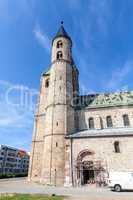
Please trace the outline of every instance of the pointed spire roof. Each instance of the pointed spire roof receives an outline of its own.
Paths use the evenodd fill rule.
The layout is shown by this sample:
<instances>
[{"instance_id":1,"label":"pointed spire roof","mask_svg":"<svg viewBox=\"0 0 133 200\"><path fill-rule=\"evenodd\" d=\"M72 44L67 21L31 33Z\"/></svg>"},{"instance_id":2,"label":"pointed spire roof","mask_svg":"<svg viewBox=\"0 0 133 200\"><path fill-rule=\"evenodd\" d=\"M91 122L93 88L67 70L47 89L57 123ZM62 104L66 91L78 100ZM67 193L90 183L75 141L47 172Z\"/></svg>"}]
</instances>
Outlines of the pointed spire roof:
<instances>
[{"instance_id":1,"label":"pointed spire roof","mask_svg":"<svg viewBox=\"0 0 133 200\"><path fill-rule=\"evenodd\" d=\"M70 37L66 31L65 30L63 25L63 21L62 20L61 25L55 37L54 37L52 42L57 38L62 37L66 38L70 40L72 42L71 38Z\"/></svg>"}]
</instances>

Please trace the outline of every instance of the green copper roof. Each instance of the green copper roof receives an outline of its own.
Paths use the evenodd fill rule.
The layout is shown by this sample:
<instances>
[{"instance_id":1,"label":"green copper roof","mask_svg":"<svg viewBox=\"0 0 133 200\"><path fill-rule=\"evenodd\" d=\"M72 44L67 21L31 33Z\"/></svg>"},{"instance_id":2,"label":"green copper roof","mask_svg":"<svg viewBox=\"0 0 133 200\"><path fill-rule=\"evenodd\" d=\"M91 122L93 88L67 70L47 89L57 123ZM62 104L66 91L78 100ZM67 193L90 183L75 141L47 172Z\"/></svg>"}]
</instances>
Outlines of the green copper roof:
<instances>
[{"instance_id":1,"label":"green copper roof","mask_svg":"<svg viewBox=\"0 0 133 200\"><path fill-rule=\"evenodd\" d=\"M70 37L65 30L63 24L63 22L61 22L61 25L56 35L53 39L53 41L57 38L62 37L66 38L70 40L72 42Z\"/></svg>"},{"instance_id":2,"label":"green copper roof","mask_svg":"<svg viewBox=\"0 0 133 200\"><path fill-rule=\"evenodd\" d=\"M47 71L42 74L43 76L48 75L50 75L50 71L51 69L50 67Z\"/></svg>"},{"instance_id":3,"label":"green copper roof","mask_svg":"<svg viewBox=\"0 0 133 200\"><path fill-rule=\"evenodd\" d=\"M80 107L93 108L105 107L114 106L124 106L133 105L133 91L129 92L120 92L105 94L97 94L85 96L80 96L79 101L79 105Z\"/></svg>"}]
</instances>

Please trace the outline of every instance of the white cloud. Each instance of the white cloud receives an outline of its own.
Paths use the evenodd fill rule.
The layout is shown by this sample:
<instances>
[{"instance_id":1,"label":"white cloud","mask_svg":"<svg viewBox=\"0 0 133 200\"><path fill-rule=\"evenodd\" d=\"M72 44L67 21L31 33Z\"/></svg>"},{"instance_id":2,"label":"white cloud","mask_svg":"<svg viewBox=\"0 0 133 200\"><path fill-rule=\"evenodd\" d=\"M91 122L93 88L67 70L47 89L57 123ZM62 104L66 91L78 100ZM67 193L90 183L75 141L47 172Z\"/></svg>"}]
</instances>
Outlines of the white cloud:
<instances>
[{"instance_id":1,"label":"white cloud","mask_svg":"<svg viewBox=\"0 0 133 200\"><path fill-rule=\"evenodd\" d=\"M31 119L33 118L33 112L32 112L28 110L24 109L14 106L9 105L3 102L4 103L0 103L0 127L15 128L25 128L31 125L32 123Z\"/></svg>"},{"instance_id":2,"label":"white cloud","mask_svg":"<svg viewBox=\"0 0 133 200\"><path fill-rule=\"evenodd\" d=\"M108 32L112 16L112 0L111 1L105 0L100 1L98 0L90 0L88 4L89 12L90 12L91 20L93 24L96 24L98 31L105 36Z\"/></svg>"},{"instance_id":3,"label":"white cloud","mask_svg":"<svg viewBox=\"0 0 133 200\"><path fill-rule=\"evenodd\" d=\"M69 4L70 8L75 9L80 8L81 4L81 1L73 0L67 0L68 4Z\"/></svg>"},{"instance_id":4,"label":"white cloud","mask_svg":"<svg viewBox=\"0 0 133 200\"><path fill-rule=\"evenodd\" d=\"M106 86L106 88L110 89L117 90L121 87L126 87L122 85L124 80L129 74L129 73L133 73L133 62L132 60L130 61L126 61L123 66L115 69L112 73L111 78L108 82Z\"/></svg>"},{"instance_id":5,"label":"white cloud","mask_svg":"<svg viewBox=\"0 0 133 200\"><path fill-rule=\"evenodd\" d=\"M1 85L5 86L9 86L14 85L9 82L4 80L0 80L0 85L3 86Z\"/></svg>"},{"instance_id":6,"label":"white cloud","mask_svg":"<svg viewBox=\"0 0 133 200\"><path fill-rule=\"evenodd\" d=\"M38 93L35 89L31 89L26 86L21 86L17 84L16 85L6 81L0 80L0 143L7 144L11 146L29 149L29 148L31 141L32 130L34 118L35 104L35 99L31 101L31 99L34 95L35 93L36 97ZM28 95L26 95L26 100L27 98L30 100L25 102L25 98L22 100L20 97L21 92ZM13 93L12 91L9 96L9 101L7 101L7 92L13 89ZM18 92L20 88L20 93L18 93ZM13 88L17 88L17 90L16 90ZM22 101L21 103L20 98Z\"/></svg>"},{"instance_id":7,"label":"white cloud","mask_svg":"<svg viewBox=\"0 0 133 200\"><path fill-rule=\"evenodd\" d=\"M0 20L1 24L3 21L5 25L6 22L9 25L13 23L13 24L22 22L24 20L29 20L29 21L34 18L34 14L35 0L30 1L28 0L19 0L21 1L15 0L12 1L8 0L0 0Z\"/></svg>"},{"instance_id":8,"label":"white cloud","mask_svg":"<svg viewBox=\"0 0 133 200\"><path fill-rule=\"evenodd\" d=\"M50 41L47 35L41 30L39 26L36 26L33 32L34 32L35 36L38 41L47 52L50 53Z\"/></svg>"},{"instance_id":9,"label":"white cloud","mask_svg":"<svg viewBox=\"0 0 133 200\"><path fill-rule=\"evenodd\" d=\"M0 80L0 90L1 88L0 95L0 127L6 127L4 126L11 127L24 127L31 124L30 120L33 116L33 114L35 107L35 99L31 99L34 98L34 95L38 96L38 92L34 89L31 89L26 86L24 86L16 84L16 85L6 81ZM26 99L27 101L24 100Z\"/></svg>"}]
</instances>

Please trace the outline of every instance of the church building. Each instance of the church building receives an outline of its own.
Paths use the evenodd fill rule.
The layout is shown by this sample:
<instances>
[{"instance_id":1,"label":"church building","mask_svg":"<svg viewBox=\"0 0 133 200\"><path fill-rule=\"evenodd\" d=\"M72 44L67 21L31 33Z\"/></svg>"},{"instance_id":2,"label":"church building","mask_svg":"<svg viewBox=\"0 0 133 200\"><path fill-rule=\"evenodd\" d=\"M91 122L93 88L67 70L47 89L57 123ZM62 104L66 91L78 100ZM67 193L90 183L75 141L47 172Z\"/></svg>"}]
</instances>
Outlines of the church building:
<instances>
[{"instance_id":1,"label":"church building","mask_svg":"<svg viewBox=\"0 0 133 200\"><path fill-rule=\"evenodd\" d=\"M44 72L41 77L41 84L34 124L31 158L29 172L29 181L37 182L48 185L65 186L76 186L100 183L104 183L110 171L133 171L133 92L123 92L92 94L81 96L79 90L79 83L78 78L79 72L74 62L72 54L72 48L73 44L71 38L65 30L62 23L52 42L51 63L48 71Z\"/></svg>"}]
</instances>

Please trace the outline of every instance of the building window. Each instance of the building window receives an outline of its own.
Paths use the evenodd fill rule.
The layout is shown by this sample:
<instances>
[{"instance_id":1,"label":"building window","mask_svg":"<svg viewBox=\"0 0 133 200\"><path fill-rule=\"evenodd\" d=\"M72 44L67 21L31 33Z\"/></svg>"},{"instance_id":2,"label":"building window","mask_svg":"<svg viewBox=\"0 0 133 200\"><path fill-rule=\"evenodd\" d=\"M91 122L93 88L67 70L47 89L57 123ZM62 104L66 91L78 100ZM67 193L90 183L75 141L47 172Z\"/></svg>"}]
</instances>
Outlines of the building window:
<instances>
[{"instance_id":1,"label":"building window","mask_svg":"<svg viewBox=\"0 0 133 200\"><path fill-rule=\"evenodd\" d=\"M89 118L89 127L90 129L94 129L94 119L93 118Z\"/></svg>"},{"instance_id":2,"label":"building window","mask_svg":"<svg viewBox=\"0 0 133 200\"><path fill-rule=\"evenodd\" d=\"M57 48L62 48L63 46L63 44L61 40L60 39L57 43Z\"/></svg>"},{"instance_id":3,"label":"building window","mask_svg":"<svg viewBox=\"0 0 133 200\"><path fill-rule=\"evenodd\" d=\"M126 114L124 115L123 116L123 120L124 126L130 126L129 118L127 114Z\"/></svg>"},{"instance_id":4,"label":"building window","mask_svg":"<svg viewBox=\"0 0 133 200\"><path fill-rule=\"evenodd\" d=\"M63 57L63 55L61 51L58 51L57 54L57 59L62 59Z\"/></svg>"},{"instance_id":5,"label":"building window","mask_svg":"<svg viewBox=\"0 0 133 200\"><path fill-rule=\"evenodd\" d=\"M115 141L114 144L114 149L115 153L120 153L120 148L119 141Z\"/></svg>"},{"instance_id":6,"label":"building window","mask_svg":"<svg viewBox=\"0 0 133 200\"><path fill-rule=\"evenodd\" d=\"M49 80L48 78L45 82L45 87L48 88L49 86Z\"/></svg>"},{"instance_id":7,"label":"building window","mask_svg":"<svg viewBox=\"0 0 133 200\"><path fill-rule=\"evenodd\" d=\"M112 119L111 116L107 116L106 119L108 129L109 127L113 127Z\"/></svg>"}]
</instances>

